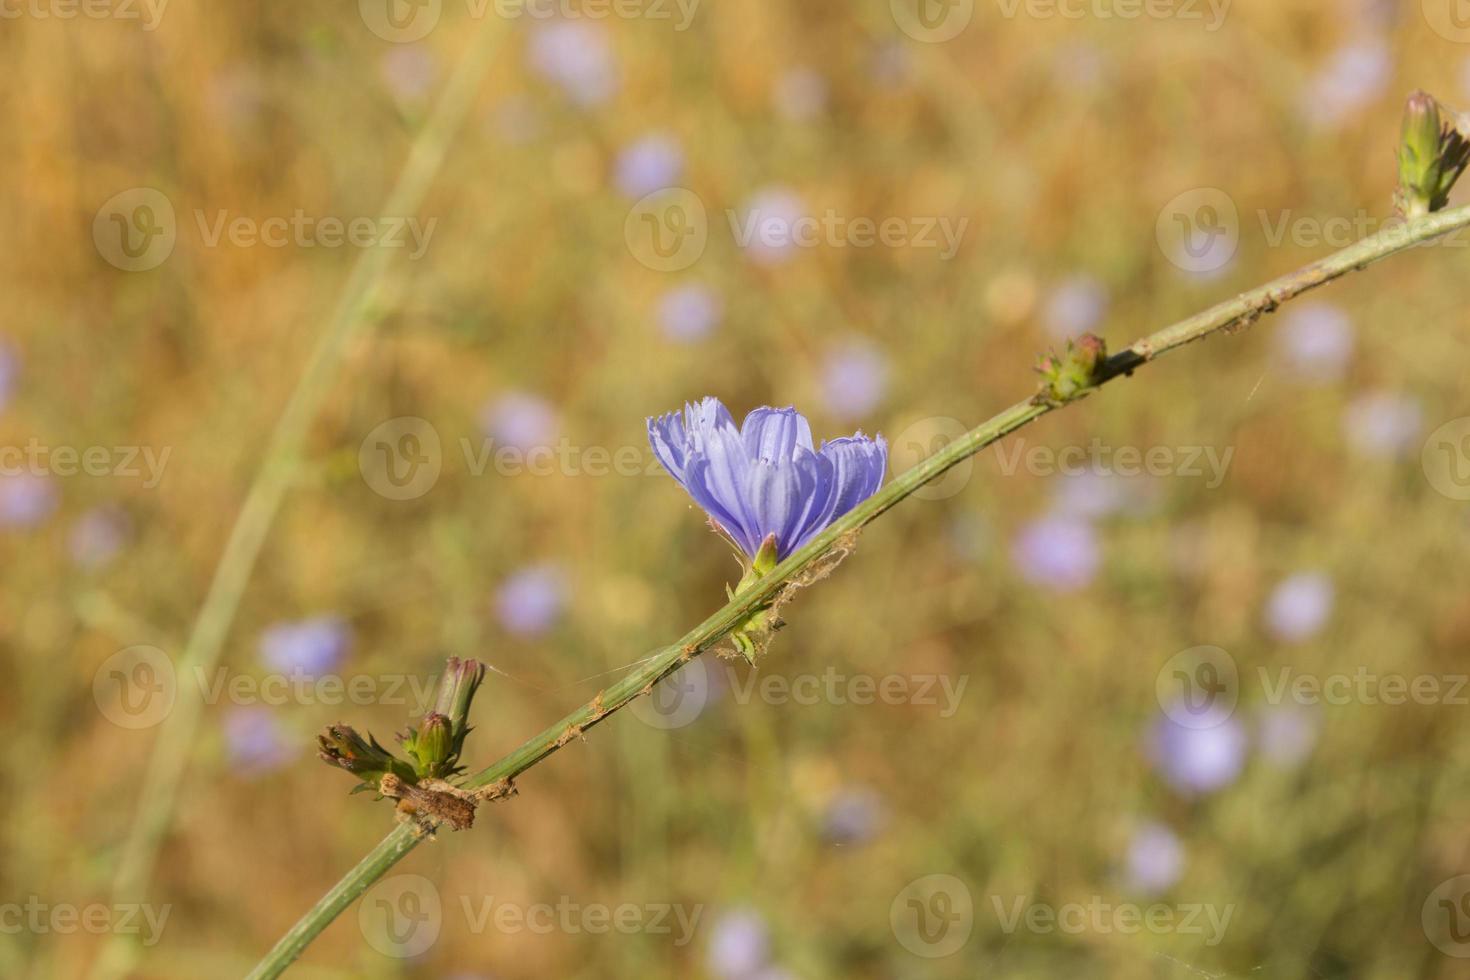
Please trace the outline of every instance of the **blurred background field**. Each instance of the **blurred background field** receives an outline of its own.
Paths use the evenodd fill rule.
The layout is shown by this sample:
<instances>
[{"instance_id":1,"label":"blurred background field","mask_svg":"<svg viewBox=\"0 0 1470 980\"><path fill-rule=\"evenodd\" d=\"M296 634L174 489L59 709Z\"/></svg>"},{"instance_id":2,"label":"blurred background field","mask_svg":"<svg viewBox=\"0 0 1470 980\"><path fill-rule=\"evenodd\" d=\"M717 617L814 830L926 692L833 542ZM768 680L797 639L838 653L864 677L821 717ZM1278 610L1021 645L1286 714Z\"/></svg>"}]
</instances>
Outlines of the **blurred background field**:
<instances>
[{"instance_id":1,"label":"blurred background field","mask_svg":"<svg viewBox=\"0 0 1470 980\"><path fill-rule=\"evenodd\" d=\"M1165 4L1140 17L1125 0L1054 8L989 0L951 5L723 0L567 9L547 20L509 4L277 5L184 5L66 18L37 0L0 25L6 80L0 459L0 711L9 747L0 902L109 911L102 929L0 915L0 975L84 977L110 935L135 947L137 978L238 977L391 826L392 813L314 757L314 734L340 720L387 739L419 709L406 679L430 680L450 654L491 663L466 759L488 765L717 608L740 569L645 448L644 418L714 394L733 410L795 403L825 438L862 430L889 438L894 472L1031 391L1036 352L1092 329L1115 347L1378 229L1391 208L1400 107L1415 87L1470 106L1470 47L1449 4L1287 0ZM387 937L373 894L331 926L290 975L305 978L1361 978L1462 978L1470 951L1470 632L1464 235L1354 275L1235 336L1194 346L1022 432L881 519L832 578L802 594L760 670L713 658L677 692L616 717L521 778L519 796L408 856L389 879L435 908L425 932ZM108 892L165 710L119 716L112 657L142 645L176 661L278 419L362 252L319 224L376 218L462 58L479 43L491 53L416 218L344 358L226 639L220 674L172 676L171 696L208 698L147 902L168 915L156 936L124 929ZM1229 698L1206 725L1173 698L1178 670ZM697 226L705 248L662 265L641 214L669 233ZM745 220L779 230L832 214L813 243L741 242ZM405 491L383 448L410 447L439 472ZM1173 925L1129 930L1117 909L1165 909ZM664 209L668 187L685 188L705 213ZM858 244L863 220L895 229L888 243ZM279 246L251 238L302 214ZM366 685L357 704L322 679ZM94 472L62 472L96 446ZM630 928L595 927L622 906Z\"/></svg>"}]
</instances>

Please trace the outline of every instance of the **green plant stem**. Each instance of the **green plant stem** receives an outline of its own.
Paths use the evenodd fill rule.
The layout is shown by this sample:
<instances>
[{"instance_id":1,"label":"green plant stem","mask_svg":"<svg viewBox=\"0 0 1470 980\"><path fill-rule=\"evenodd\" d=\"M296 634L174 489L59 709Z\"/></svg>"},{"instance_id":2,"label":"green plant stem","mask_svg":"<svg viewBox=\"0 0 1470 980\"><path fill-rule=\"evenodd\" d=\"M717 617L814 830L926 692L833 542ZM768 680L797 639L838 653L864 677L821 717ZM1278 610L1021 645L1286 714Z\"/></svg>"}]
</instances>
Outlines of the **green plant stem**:
<instances>
[{"instance_id":1,"label":"green plant stem","mask_svg":"<svg viewBox=\"0 0 1470 980\"><path fill-rule=\"evenodd\" d=\"M205 598L176 665L177 695L172 711L157 732L128 837L123 844L113 886L113 903L140 902L148 889L164 835L169 828L204 707L203 693L192 681L214 669L262 547L296 473L307 434L336 377L346 345L372 321L393 250L380 245L363 250L355 262L324 331L273 430L265 455L228 539ZM397 180L384 203L384 216L403 216L417 213L490 66L500 19L491 17L473 40L413 143ZM93 980L113 980L128 973L137 950L129 937L113 937L90 969Z\"/></svg>"},{"instance_id":2,"label":"green plant stem","mask_svg":"<svg viewBox=\"0 0 1470 980\"><path fill-rule=\"evenodd\" d=\"M709 649L813 567L839 543L938 476L1022 426L1171 351L1215 333L1249 325L1290 299L1371 263L1470 224L1469 205L1397 225L1298 270L1142 338L1102 364L1095 386L1064 402L1022 401L1008 408L902 474L842 518L705 621L588 702L465 782L468 788L495 788L494 797L508 794L510 781L651 689L653 685ZM410 827L398 826L311 909L250 973L250 980L277 977L334 918L422 839Z\"/></svg>"}]
</instances>

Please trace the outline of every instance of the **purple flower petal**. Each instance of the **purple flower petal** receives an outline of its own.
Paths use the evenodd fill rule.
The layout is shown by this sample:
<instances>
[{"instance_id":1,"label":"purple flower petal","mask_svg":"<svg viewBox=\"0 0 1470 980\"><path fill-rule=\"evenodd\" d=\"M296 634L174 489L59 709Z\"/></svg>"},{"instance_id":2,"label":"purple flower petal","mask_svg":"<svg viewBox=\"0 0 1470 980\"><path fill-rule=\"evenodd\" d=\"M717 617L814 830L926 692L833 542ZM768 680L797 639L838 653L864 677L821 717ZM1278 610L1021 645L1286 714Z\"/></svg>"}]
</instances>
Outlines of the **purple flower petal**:
<instances>
[{"instance_id":1,"label":"purple flower petal","mask_svg":"<svg viewBox=\"0 0 1470 980\"><path fill-rule=\"evenodd\" d=\"M742 426L742 435L747 453L753 461L781 461L791 459L798 446L810 452L815 449L809 424L794 408L775 409L762 406L748 414Z\"/></svg>"}]
</instances>

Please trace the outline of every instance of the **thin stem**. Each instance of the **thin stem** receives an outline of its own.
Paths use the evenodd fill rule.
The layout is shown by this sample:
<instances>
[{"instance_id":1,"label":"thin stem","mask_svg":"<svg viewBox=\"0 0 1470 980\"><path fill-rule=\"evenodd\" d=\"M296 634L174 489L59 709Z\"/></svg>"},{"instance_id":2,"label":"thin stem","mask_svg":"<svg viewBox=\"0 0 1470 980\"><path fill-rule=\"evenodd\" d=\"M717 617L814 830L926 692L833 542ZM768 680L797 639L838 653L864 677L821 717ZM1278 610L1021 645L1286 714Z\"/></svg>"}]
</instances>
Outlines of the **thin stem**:
<instances>
[{"instance_id":1,"label":"thin stem","mask_svg":"<svg viewBox=\"0 0 1470 980\"><path fill-rule=\"evenodd\" d=\"M113 902L139 902L148 889L163 838L170 824L204 706L202 691L182 680L207 675L215 667L259 554L297 470L307 433L330 389L347 345L372 319L393 250L379 244L360 252L324 330L272 433L265 456L234 525L201 608L176 665L177 695L172 711L157 732L128 837L124 842L113 886ZM395 184L384 203L382 215L398 217L417 213L489 67L499 19L491 17L462 59L412 146ZM94 963L90 975L96 980L112 980L129 972L136 950L127 937L114 937Z\"/></svg>"},{"instance_id":2,"label":"thin stem","mask_svg":"<svg viewBox=\"0 0 1470 980\"><path fill-rule=\"evenodd\" d=\"M507 794L513 779L651 689L653 685L717 643L754 612L791 586L846 538L941 474L1017 429L1066 404L1029 399L1011 406L902 474L780 564L774 570L670 646L647 660L630 674L466 782L469 788L493 788L492 798ZM1103 363L1097 386L1133 372L1142 365L1187 344L1223 330L1248 325L1298 295L1386 257L1470 225L1470 205L1396 225L1307 266L1140 339ZM330 921L417 844L420 837L400 826L393 831L292 928L250 975L251 979L277 977Z\"/></svg>"}]
</instances>

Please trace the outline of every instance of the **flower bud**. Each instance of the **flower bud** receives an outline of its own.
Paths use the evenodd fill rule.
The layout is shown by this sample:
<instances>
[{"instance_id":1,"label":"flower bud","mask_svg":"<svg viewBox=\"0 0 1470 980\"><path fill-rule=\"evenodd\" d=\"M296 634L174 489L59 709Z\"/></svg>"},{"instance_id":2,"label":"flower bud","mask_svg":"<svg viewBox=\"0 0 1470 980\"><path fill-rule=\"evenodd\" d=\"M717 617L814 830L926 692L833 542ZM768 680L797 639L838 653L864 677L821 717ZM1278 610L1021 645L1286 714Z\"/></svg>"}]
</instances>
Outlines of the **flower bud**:
<instances>
[{"instance_id":1,"label":"flower bud","mask_svg":"<svg viewBox=\"0 0 1470 980\"><path fill-rule=\"evenodd\" d=\"M378 743L370 734L366 740L350 727L343 725L328 726L323 734L318 736L319 757L329 764L340 767L361 779L362 783L354 792L375 788L384 774L392 773L411 782L416 779L414 768L396 757Z\"/></svg>"},{"instance_id":2,"label":"flower bud","mask_svg":"<svg viewBox=\"0 0 1470 980\"><path fill-rule=\"evenodd\" d=\"M441 777L454 767L456 756L452 724L446 716L436 712L425 715L416 730L410 730L403 739L403 745L413 761L416 771L424 776Z\"/></svg>"},{"instance_id":3,"label":"flower bud","mask_svg":"<svg viewBox=\"0 0 1470 980\"><path fill-rule=\"evenodd\" d=\"M1100 381L1102 367L1107 358L1106 344L1101 338L1089 333L1075 341L1068 341L1065 356L1052 352L1041 355L1036 370L1043 378L1037 398L1049 403L1063 403L1078 397Z\"/></svg>"},{"instance_id":4,"label":"flower bud","mask_svg":"<svg viewBox=\"0 0 1470 980\"><path fill-rule=\"evenodd\" d=\"M1415 91L1405 105L1398 156L1399 170L1399 185L1396 195L1396 207L1403 216L1411 218L1425 215L1446 207L1450 191L1470 161L1470 146L1453 124L1447 125L1442 122L1439 103L1424 91Z\"/></svg>"}]
</instances>

